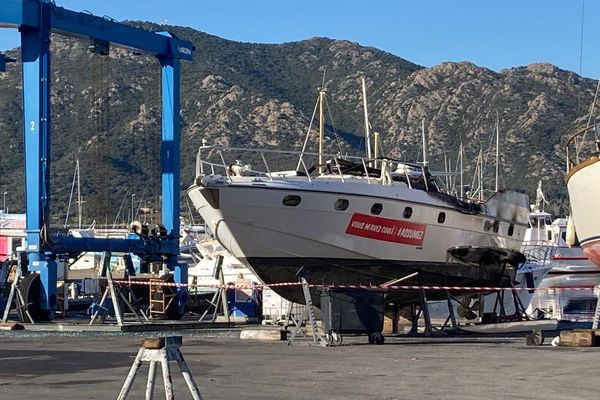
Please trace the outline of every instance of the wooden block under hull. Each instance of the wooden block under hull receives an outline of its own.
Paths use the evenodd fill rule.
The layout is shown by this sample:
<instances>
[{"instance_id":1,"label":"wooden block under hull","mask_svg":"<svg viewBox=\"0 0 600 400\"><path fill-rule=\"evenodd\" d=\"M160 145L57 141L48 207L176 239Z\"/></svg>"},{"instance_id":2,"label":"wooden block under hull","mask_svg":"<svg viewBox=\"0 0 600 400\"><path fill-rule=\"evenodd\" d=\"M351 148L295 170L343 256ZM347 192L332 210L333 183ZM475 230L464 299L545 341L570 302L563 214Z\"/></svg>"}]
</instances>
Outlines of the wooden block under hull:
<instances>
[{"instance_id":1,"label":"wooden block under hull","mask_svg":"<svg viewBox=\"0 0 600 400\"><path fill-rule=\"evenodd\" d=\"M569 347L591 347L600 345L600 340L598 340L596 335L600 335L600 331L596 331L589 329L579 330L561 331L559 345Z\"/></svg>"},{"instance_id":2,"label":"wooden block under hull","mask_svg":"<svg viewBox=\"0 0 600 400\"><path fill-rule=\"evenodd\" d=\"M240 339L245 340L257 340L278 341L287 339L287 332L283 330L279 329L245 329L240 332Z\"/></svg>"}]
</instances>

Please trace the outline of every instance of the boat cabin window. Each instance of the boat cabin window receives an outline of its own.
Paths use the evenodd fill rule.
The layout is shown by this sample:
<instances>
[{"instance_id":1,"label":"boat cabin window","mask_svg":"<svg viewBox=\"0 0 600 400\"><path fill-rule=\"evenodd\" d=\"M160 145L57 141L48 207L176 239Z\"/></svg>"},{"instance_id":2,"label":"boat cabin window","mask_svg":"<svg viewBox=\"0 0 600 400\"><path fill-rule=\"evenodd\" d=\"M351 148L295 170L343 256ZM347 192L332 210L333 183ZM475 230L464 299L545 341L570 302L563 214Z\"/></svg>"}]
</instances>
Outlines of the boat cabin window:
<instances>
[{"instance_id":1,"label":"boat cabin window","mask_svg":"<svg viewBox=\"0 0 600 400\"><path fill-rule=\"evenodd\" d=\"M405 207L403 214L403 216L405 219L409 219L411 217L412 213L412 208L410 207Z\"/></svg>"},{"instance_id":2,"label":"boat cabin window","mask_svg":"<svg viewBox=\"0 0 600 400\"><path fill-rule=\"evenodd\" d=\"M552 231L548 230L547 233L547 241L552 241Z\"/></svg>"},{"instance_id":3,"label":"boat cabin window","mask_svg":"<svg viewBox=\"0 0 600 400\"><path fill-rule=\"evenodd\" d=\"M383 209L383 205L380 203L374 203L371 208L371 214L375 215L379 215L382 211Z\"/></svg>"},{"instance_id":4,"label":"boat cabin window","mask_svg":"<svg viewBox=\"0 0 600 400\"><path fill-rule=\"evenodd\" d=\"M509 236L513 236L514 232L514 224L510 224L508 228L508 234Z\"/></svg>"},{"instance_id":5,"label":"boat cabin window","mask_svg":"<svg viewBox=\"0 0 600 400\"><path fill-rule=\"evenodd\" d=\"M499 221L495 220L497 221L494 221L493 226L493 231L494 233L498 233L499 229L499 225L500 225Z\"/></svg>"},{"instance_id":6,"label":"boat cabin window","mask_svg":"<svg viewBox=\"0 0 600 400\"><path fill-rule=\"evenodd\" d=\"M566 243L566 231L561 231L560 236L562 240L562 241Z\"/></svg>"},{"instance_id":7,"label":"boat cabin window","mask_svg":"<svg viewBox=\"0 0 600 400\"><path fill-rule=\"evenodd\" d=\"M547 225L551 225L552 223L551 218L546 216L547 217L531 217L530 220L531 227L534 228L538 227L541 228L545 227Z\"/></svg>"},{"instance_id":8,"label":"boat cabin window","mask_svg":"<svg viewBox=\"0 0 600 400\"><path fill-rule=\"evenodd\" d=\"M342 211L347 209L349 205L349 201L346 199L337 199L334 205L335 210L337 210Z\"/></svg>"},{"instance_id":9,"label":"boat cabin window","mask_svg":"<svg viewBox=\"0 0 600 400\"><path fill-rule=\"evenodd\" d=\"M446 214L444 212L440 212L438 215L438 223L444 223L446 218Z\"/></svg>"},{"instance_id":10,"label":"boat cabin window","mask_svg":"<svg viewBox=\"0 0 600 400\"><path fill-rule=\"evenodd\" d=\"M288 195L283 198L283 205L288 206L297 206L301 201L301 197L296 195Z\"/></svg>"}]
</instances>

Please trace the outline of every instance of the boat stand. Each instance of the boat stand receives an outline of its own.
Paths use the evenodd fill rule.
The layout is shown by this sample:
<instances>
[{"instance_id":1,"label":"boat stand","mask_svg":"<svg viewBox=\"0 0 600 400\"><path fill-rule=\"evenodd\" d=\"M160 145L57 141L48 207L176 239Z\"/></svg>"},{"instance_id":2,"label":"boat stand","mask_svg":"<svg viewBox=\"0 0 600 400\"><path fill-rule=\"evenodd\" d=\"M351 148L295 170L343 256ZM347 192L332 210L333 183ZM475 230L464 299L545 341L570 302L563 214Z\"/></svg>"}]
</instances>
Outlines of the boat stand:
<instances>
[{"instance_id":1,"label":"boat stand","mask_svg":"<svg viewBox=\"0 0 600 400\"><path fill-rule=\"evenodd\" d=\"M419 334L418 329L418 321L422 315L425 323L424 336L430 336L433 334L433 330L428 306L426 294L424 289L420 289L420 305L418 311L416 311L416 306L417 305L413 304L412 323L411 329L409 334L412 336L416 336Z\"/></svg>"},{"instance_id":2,"label":"boat stand","mask_svg":"<svg viewBox=\"0 0 600 400\"><path fill-rule=\"evenodd\" d=\"M447 327L449 322L451 322L451 327L450 331L455 332L459 330L460 329L456 319L456 315L454 309L454 305L452 302L453 297L452 296L448 290L446 290L446 298L449 314L441 328L442 331L446 330L446 326Z\"/></svg>"},{"instance_id":3,"label":"boat stand","mask_svg":"<svg viewBox=\"0 0 600 400\"><path fill-rule=\"evenodd\" d=\"M305 308L301 318L296 323L295 328L287 344L289 345L293 345L295 339L302 329L302 325L308 321L311 327L313 342L308 345L315 345L323 347L327 347L327 341L319 334L311 296L310 293L309 285L304 276L300 276L300 280L305 301Z\"/></svg>"},{"instance_id":4,"label":"boat stand","mask_svg":"<svg viewBox=\"0 0 600 400\"><path fill-rule=\"evenodd\" d=\"M144 322L140 317L140 313L147 323L149 321L148 317L142 312L138 313L118 286L116 288L113 282L112 272L110 266L111 252L103 252L101 263L102 267L102 275L106 275L107 279L107 286L99 303L97 309L92 316L89 325L92 325L98 316L101 309L106 311L108 310L104 305L104 303L107 299L110 296L118 326L123 326L123 318L119 302L119 298L123 301L128 308L132 311L140 323ZM128 288L130 296L134 296Z\"/></svg>"},{"instance_id":5,"label":"boat stand","mask_svg":"<svg viewBox=\"0 0 600 400\"><path fill-rule=\"evenodd\" d=\"M144 339L125 381L116 400L122 400L126 399L130 391L139 369L144 361L149 361L148 377L145 394L145 398L149 400L154 398L154 389L156 374L156 364L160 362L162 372L165 394L166 399L174 399L173 387L169 362L176 361L182 373L184 379L194 400L202 400L201 395L188 366L184 359L180 349L182 345L182 336L160 338Z\"/></svg>"},{"instance_id":6,"label":"boat stand","mask_svg":"<svg viewBox=\"0 0 600 400\"><path fill-rule=\"evenodd\" d=\"M212 322L216 322L217 314L220 310L221 311L229 324L230 318L227 299L227 295L222 267L223 259L223 255L218 255L215 260L215 269L213 275L214 277L218 277L220 285L209 303L209 307L204 312L198 320L201 323L210 310L212 305L213 309Z\"/></svg>"},{"instance_id":7,"label":"boat stand","mask_svg":"<svg viewBox=\"0 0 600 400\"><path fill-rule=\"evenodd\" d=\"M497 291L494 307L492 315L496 315L496 310L500 311L492 322L506 322L530 320L529 316L527 315L526 310L521 300L517 290L514 286L512 280L510 283L510 288ZM513 314L509 315L506 313L505 302L506 290L510 290L512 294L514 308L515 310Z\"/></svg>"},{"instance_id":8,"label":"boat stand","mask_svg":"<svg viewBox=\"0 0 600 400\"><path fill-rule=\"evenodd\" d=\"M8 319L13 302L15 302L15 307L20 316L25 315L31 324L36 324L28 310L28 305L25 300L20 288L21 270L18 265L12 265L8 262L5 262L2 267L2 275L5 275L7 280L12 271L14 271L14 276L6 302L3 316L1 322L6 323Z\"/></svg>"}]
</instances>

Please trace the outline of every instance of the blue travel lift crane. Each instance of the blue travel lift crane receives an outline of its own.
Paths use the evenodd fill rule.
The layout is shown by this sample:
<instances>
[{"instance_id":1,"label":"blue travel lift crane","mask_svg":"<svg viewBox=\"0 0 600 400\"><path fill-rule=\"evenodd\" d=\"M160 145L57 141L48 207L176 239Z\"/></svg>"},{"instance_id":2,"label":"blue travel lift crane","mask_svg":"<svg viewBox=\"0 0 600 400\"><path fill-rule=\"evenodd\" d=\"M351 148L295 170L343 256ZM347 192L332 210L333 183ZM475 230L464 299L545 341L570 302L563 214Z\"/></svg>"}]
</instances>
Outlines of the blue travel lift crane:
<instances>
[{"instance_id":1,"label":"blue travel lift crane","mask_svg":"<svg viewBox=\"0 0 600 400\"><path fill-rule=\"evenodd\" d=\"M122 24L110 19L96 16L83 12L76 12L59 7L49 0L0 0L0 28L18 28L21 37L24 144L27 252L30 270L38 271L40 275L39 319L52 320L57 304L57 259L88 251L133 253L148 261L163 261L173 273L174 283L187 283L187 264L178 262L179 247L180 181L180 60L192 61L193 45L168 33L154 33ZM89 38L96 46L107 46L112 43L152 54L159 60L162 72L162 146L161 150L162 200L162 221L167 233L158 237L139 236L125 239L81 238L66 236L51 236L50 231L51 102L50 98L51 70L50 33L79 38ZM177 287L178 315L182 315L188 300L187 287ZM7 57L0 56L0 70L4 69Z\"/></svg>"}]
</instances>

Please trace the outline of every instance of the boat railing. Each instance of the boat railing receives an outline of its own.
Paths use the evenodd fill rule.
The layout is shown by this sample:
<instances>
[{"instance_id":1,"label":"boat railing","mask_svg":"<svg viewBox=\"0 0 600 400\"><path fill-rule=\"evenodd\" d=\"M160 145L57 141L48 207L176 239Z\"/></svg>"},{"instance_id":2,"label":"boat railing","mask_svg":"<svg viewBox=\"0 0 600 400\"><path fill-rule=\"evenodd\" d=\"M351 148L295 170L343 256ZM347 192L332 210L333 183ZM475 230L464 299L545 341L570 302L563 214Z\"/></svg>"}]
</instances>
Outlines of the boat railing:
<instances>
[{"instance_id":1,"label":"boat railing","mask_svg":"<svg viewBox=\"0 0 600 400\"><path fill-rule=\"evenodd\" d=\"M570 136L565 143L566 163L567 173L573 167L591 155L597 154L600 150L600 142L597 134L598 130L596 127L598 123L589 125L579 129L579 130ZM585 146L589 133L594 138L594 146Z\"/></svg>"},{"instance_id":2,"label":"boat railing","mask_svg":"<svg viewBox=\"0 0 600 400\"><path fill-rule=\"evenodd\" d=\"M263 177L271 181L275 178L294 176L311 182L313 178L319 175L325 175L338 177L342 183L352 176L362 176L369 184L374 183L386 185L392 185L394 181L403 182L411 189L420 181L423 189L429 190L429 174L426 168L420 165L385 159L378 159L346 155L317 153L313 152L288 151L272 149L255 149L231 147L219 145L204 145L199 147L196 160L196 177L201 177L205 175L221 175L226 177L229 182L233 181L238 177ZM327 158L327 162L322 165L318 164L319 156ZM293 165L291 170L285 170L285 166ZM259 170L253 167L258 164L262 166ZM396 170L392 169L396 163Z\"/></svg>"},{"instance_id":3,"label":"boat railing","mask_svg":"<svg viewBox=\"0 0 600 400\"><path fill-rule=\"evenodd\" d=\"M551 261L557 249L557 246L551 246L547 244L542 244L537 241L530 241L523 244L521 251L528 261L530 261L542 263L546 263Z\"/></svg>"}]
</instances>

